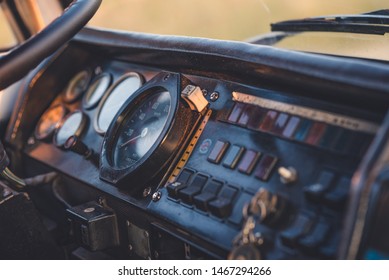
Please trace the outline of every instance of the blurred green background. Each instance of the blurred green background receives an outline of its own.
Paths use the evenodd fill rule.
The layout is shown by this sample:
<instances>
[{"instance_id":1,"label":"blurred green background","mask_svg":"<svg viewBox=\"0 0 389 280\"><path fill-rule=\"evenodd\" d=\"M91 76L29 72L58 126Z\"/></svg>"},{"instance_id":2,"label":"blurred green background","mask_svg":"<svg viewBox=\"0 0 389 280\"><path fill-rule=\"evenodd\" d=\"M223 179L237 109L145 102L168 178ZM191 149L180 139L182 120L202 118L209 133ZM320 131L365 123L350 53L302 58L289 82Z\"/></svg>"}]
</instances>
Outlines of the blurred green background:
<instances>
[{"instance_id":1,"label":"blurred green background","mask_svg":"<svg viewBox=\"0 0 389 280\"><path fill-rule=\"evenodd\" d=\"M152 33L183 35L235 40L243 40L270 31L269 24L281 20L331 14L358 13L382 9L389 6L388 0L304 0L179 0L103 0L101 8L89 24L102 27ZM0 12L0 42L1 46L12 44L14 40L10 31L5 22L2 14ZM39 0L43 1L53 1L51 0Z\"/></svg>"}]
</instances>

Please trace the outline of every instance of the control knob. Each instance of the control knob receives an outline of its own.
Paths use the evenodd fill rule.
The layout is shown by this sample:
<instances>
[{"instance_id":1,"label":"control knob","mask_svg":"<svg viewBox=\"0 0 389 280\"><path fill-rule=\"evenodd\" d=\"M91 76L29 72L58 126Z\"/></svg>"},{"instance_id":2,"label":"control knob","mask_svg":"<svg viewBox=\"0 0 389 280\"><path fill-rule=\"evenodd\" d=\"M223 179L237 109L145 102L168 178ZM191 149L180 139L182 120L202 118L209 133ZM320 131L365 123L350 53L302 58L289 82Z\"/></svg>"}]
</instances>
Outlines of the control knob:
<instances>
[{"instance_id":1,"label":"control knob","mask_svg":"<svg viewBox=\"0 0 389 280\"><path fill-rule=\"evenodd\" d=\"M283 213L284 213L287 206L287 202L284 198L279 195L273 193L264 188L260 188L253 198L244 211L246 216L253 215L256 217L258 222L268 225L273 225L277 223L281 218Z\"/></svg>"}]
</instances>

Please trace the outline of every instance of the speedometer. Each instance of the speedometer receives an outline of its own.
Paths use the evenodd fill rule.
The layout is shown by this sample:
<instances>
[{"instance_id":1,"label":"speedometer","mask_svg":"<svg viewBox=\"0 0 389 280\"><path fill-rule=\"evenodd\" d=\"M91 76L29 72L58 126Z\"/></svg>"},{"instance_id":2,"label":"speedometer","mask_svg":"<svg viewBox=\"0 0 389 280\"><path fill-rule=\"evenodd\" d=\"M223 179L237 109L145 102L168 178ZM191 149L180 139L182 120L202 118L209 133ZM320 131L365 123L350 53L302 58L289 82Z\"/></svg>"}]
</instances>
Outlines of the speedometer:
<instances>
[{"instance_id":1,"label":"speedometer","mask_svg":"<svg viewBox=\"0 0 389 280\"><path fill-rule=\"evenodd\" d=\"M143 78L137 73L132 72L123 76L113 85L108 90L101 100L95 116L94 123L94 127L97 132L101 134L105 133L116 114L128 98L131 97L134 92L140 88L143 83Z\"/></svg>"},{"instance_id":2,"label":"speedometer","mask_svg":"<svg viewBox=\"0 0 389 280\"><path fill-rule=\"evenodd\" d=\"M117 186L126 188L132 191L136 191L152 180L161 180L165 169L174 161L188 139L188 135L193 131L200 118L201 114L191 108L185 99L181 97L181 91L191 82L178 74L168 73L161 73L144 85L141 90L132 95L120 109L105 135L100 156L100 178Z\"/></svg>"},{"instance_id":3,"label":"speedometer","mask_svg":"<svg viewBox=\"0 0 389 280\"><path fill-rule=\"evenodd\" d=\"M112 159L113 166L119 169L129 167L135 164L153 148L160 137L164 127L166 125L171 106L171 100L170 93L167 91L158 92L158 91L147 96L138 106L134 108L124 120L120 132L115 141L112 152Z\"/></svg>"}]
</instances>

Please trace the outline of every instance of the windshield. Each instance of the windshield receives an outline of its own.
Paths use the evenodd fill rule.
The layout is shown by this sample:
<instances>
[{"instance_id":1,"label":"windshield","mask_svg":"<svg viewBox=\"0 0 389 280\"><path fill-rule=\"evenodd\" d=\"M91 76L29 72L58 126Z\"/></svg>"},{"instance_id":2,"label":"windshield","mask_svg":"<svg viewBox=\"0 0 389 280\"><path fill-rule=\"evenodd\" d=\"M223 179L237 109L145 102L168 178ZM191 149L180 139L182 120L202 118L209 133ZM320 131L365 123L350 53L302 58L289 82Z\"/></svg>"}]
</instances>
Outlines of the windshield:
<instances>
[{"instance_id":1,"label":"windshield","mask_svg":"<svg viewBox=\"0 0 389 280\"><path fill-rule=\"evenodd\" d=\"M323 32L302 32L304 33L291 34L273 45L281 48L316 53L320 53L369 59L372 59L389 61L389 54L388 50L389 42L389 34L380 35L345 33Z\"/></svg>"},{"instance_id":2,"label":"windshield","mask_svg":"<svg viewBox=\"0 0 389 280\"><path fill-rule=\"evenodd\" d=\"M339 1L305 0L294 1L286 0L180 0L166 0L162 1L148 0L104 0L100 9L89 25L94 26L142 32L175 35L182 35L232 40L245 40L270 31L270 23L291 19L336 14L354 14L372 11L389 7L388 0L345 0Z\"/></svg>"}]
</instances>

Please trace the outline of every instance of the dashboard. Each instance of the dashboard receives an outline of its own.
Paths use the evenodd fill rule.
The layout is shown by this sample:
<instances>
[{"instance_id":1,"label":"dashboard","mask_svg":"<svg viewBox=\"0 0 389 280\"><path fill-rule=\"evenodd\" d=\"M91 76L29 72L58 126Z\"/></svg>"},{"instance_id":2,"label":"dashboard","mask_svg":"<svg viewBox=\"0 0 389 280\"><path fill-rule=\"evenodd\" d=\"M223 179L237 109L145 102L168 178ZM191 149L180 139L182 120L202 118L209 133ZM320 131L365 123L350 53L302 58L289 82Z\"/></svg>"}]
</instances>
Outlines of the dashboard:
<instances>
[{"instance_id":1,"label":"dashboard","mask_svg":"<svg viewBox=\"0 0 389 280\"><path fill-rule=\"evenodd\" d=\"M53 224L51 231L68 238L73 245L70 258L212 259L332 259L342 257L342 247L351 233L346 224L353 219L350 210L353 204L352 185L356 186L359 172L385 119L387 95L373 92L367 99L363 85L342 85L342 75L334 76L326 70L328 61L313 72L312 77L289 76L288 72L253 65L249 55L244 60L237 54L232 58L219 58L215 65L211 54L179 51L161 47L138 46L138 40L126 47L123 36L117 33L112 47L96 31L85 31L72 42L41 65L29 78L7 131L6 141L14 169L27 177L54 171L62 178L60 183L30 190L29 194L40 212ZM367 258L374 250L367 245L358 253L357 258ZM362 61L344 59L352 67L363 65ZM316 74L321 71L333 79L332 84ZM300 61L299 53L286 54L291 60ZM312 64L327 61L325 57L318 56ZM176 55L176 62L172 62L168 55Z\"/></svg>"}]
</instances>

